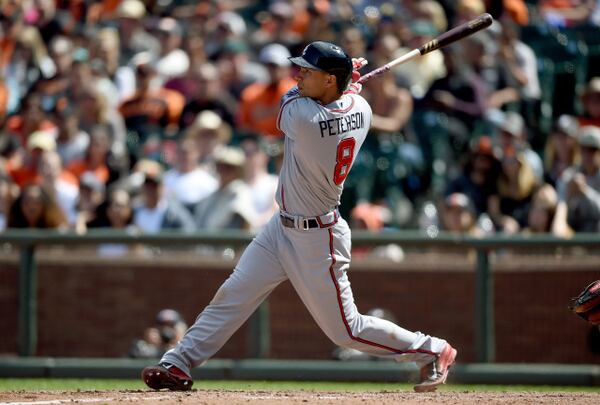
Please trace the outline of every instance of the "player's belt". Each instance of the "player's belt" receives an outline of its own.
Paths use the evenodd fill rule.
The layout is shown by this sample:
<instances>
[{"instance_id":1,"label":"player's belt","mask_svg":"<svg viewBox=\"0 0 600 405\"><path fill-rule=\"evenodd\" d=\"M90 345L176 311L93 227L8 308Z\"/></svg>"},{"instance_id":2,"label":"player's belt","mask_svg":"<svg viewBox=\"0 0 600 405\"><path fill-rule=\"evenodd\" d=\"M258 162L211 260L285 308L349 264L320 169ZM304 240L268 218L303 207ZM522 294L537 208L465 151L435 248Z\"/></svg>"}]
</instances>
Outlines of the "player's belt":
<instances>
[{"instance_id":1,"label":"player's belt","mask_svg":"<svg viewBox=\"0 0 600 405\"><path fill-rule=\"evenodd\" d=\"M319 216L311 217L296 216L280 211L280 217L282 225L289 228L293 228L302 230L306 230L320 228L327 228L336 224L339 217L339 211L336 209L328 213Z\"/></svg>"}]
</instances>

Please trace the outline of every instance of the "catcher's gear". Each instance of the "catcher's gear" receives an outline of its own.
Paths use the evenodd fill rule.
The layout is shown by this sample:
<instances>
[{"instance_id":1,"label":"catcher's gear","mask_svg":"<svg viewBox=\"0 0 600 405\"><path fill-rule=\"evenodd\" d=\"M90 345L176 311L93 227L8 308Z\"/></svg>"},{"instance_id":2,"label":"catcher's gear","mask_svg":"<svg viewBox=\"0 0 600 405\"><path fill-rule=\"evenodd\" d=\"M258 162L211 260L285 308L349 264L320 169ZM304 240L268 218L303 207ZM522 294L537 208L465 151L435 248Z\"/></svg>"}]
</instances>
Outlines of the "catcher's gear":
<instances>
[{"instance_id":1,"label":"catcher's gear","mask_svg":"<svg viewBox=\"0 0 600 405\"><path fill-rule=\"evenodd\" d=\"M575 313L594 325L600 325L600 279L589 284L577 297L573 299L570 307Z\"/></svg>"}]
</instances>

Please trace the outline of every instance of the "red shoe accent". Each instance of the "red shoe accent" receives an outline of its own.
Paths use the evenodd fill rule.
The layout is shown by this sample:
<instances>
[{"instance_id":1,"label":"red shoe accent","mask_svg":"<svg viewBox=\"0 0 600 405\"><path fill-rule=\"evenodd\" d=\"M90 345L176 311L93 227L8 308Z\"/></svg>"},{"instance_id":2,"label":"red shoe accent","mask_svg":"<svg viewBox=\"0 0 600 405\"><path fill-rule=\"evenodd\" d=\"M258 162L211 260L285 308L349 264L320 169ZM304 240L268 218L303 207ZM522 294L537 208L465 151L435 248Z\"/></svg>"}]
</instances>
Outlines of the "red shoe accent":
<instances>
[{"instance_id":1,"label":"red shoe accent","mask_svg":"<svg viewBox=\"0 0 600 405\"><path fill-rule=\"evenodd\" d=\"M155 390L166 389L173 391L186 391L190 390L193 384L193 379L180 369L174 366L169 366L168 368L161 364L158 365L144 368L142 372L142 379L146 384L149 387Z\"/></svg>"},{"instance_id":2,"label":"red shoe accent","mask_svg":"<svg viewBox=\"0 0 600 405\"><path fill-rule=\"evenodd\" d=\"M453 348L450 344L446 344L443 350L437 358L432 362L422 367L420 373L420 382L413 387L416 392L431 392L436 390L438 385L445 383L449 372L450 367L454 364L457 354L457 350Z\"/></svg>"}]
</instances>

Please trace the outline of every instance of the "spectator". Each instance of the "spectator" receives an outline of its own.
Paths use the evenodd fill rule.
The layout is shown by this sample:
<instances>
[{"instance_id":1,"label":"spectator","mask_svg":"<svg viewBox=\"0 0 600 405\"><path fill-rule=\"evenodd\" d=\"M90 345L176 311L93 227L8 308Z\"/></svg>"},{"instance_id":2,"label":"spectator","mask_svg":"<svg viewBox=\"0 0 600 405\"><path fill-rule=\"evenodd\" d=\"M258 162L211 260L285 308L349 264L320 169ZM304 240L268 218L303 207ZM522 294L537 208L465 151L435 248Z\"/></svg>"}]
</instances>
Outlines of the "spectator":
<instances>
[{"instance_id":1,"label":"spectator","mask_svg":"<svg viewBox=\"0 0 600 405\"><path fill-rule=\"evenodd\" d=\"M204 51L204 38L197 36L190 36L187 34L182 43L183 49L189 59L188 69L182 74L176 77L166 80L164 87L168 89L177 91L184 96L186 103L192 99L194 94L198 91L199 85L196 81L199 68L205 64L210 63Z\"/></svg>"},{"instance_id":2,"label":"spectator","mask_svg":"<svg viewBox=\"0 0 600 405\"><path fill-rule=\"evenodd\" d=\"M558 202L558 198L555 190L551 185L546 183L536 190L533 196L529 210L527 220L527 227L523 229L523 232L527 234L544 233L550 233L552 230L552 226Z\"/></svg>"},{"instance_id":3,"label":"spectator","mask_svg":"<svg viewBox=\"0 0 600 405\"><path fill-rule=\"evenodd\" d=\"M397 75L406 85L413 96L418 99L422 98L427 92L434 81L446 75L443 59L443 55L439 49L426 54L422 57L403 64L402 68L397 70ZM415 20L410 23L411 36L408 43L403 44L403 48L398 49L397 53L405 53L433 39L439 34L432 22L425 20Z\"/></svg>"},{"instance_id":4,"label":"spectator","mask_svg":"<svg viewBox=\"0 0 600 405\"><path fill-rule=\"evenodd\" d=\"M214 30L203 33L207 39L205 49L209 58L214 58L223 51L228 42L241 40L246 41L247 33L247 26L245 21L238 13L228 10L226 11L222 11L216 15L213 22L216 26Z\"/></svg>"},{"instance_id":5,"label":"spectator","mask_svg":"<svg viewBox=\"0 0 600 405\"><path fill-rule=\"evenodd\" d=\"M67 165L74 161L83 159L90 142L90 135L79 126L79 117L75 112L75 108L65 100L65 105L59 105L55 112L54 117L58 131L58 135L56 140L57 146L57 151L64 165Z\"/></svg>"},{"instance_id":6,"label":"spectator","mask_svg":"<svg viewBox=\"0 0 600 405\"><path fill-rule=\"evenodd\" d=\"M163 230L175 230L190 233L194 230L194 222L193 218L189 212L179 201L165 197L163 192L162 173L162 168L157 164L150 170L150 166L146 166L147 170L145 171L140 204L134 207L133 218L133 224L140 230L145 233L152 234L158 233Z\"/></svg>"},{"instance_id":7,"label":"spectator","mask_svg":"<svg viewBox=\"0 0 600 405\"><path fill-rule=\"evenodd\" d=\"M124 229L131 225L132 225L133 213L131 197L130 193L122 187L114 187L108 191L107 198L99 205L94 219L89 225L90 228L105 228L110 227L120 229Z\"/></svg>"},{"instance_id":8,"label":"spectator","mask_svg":"<svg viewBox=\"0 0 600 405\"><path fill-rule=\"evenodd\" d=\"M219 79L223 88L232 95L234 99L239 100L244 89L255 82L264 82L268 81L268 72L265 66L252 60L252 54L247 44L242 40L233 40L224 44L223 50L219 53L216 63L218 70Z\"/></svg>"},{"instance_id":9,"label":"spectator","mask_svg":"<svg viewBox=\"0 0 600 405\"><path fill-rule=\"evenodd\" d=\"M514 149L506 149L503 153L501 161L501 171L498 179L497 188L497 194L492 196L489 201L488 211L498 230L505 233L513 234L518 232L522 227L526 226L527 220L527 215L532 197L536 187L539 184L534 174L532 169L522 153Z\"/></svg>"},{"instance_id":10,"label":"spectator","mask_svg":"<svg viewBox=\"0 0 600 405\"><path fill-rule=\"evenodd\" d=\"M42 109L42 95L33 91L29 91L22 100L19 111L15 114L7 118L5 126L7 133L17 139L21 145L27 145L28 139L30 135L37 131L42 131L54 134L56 130L55 124L51 121L47 112Z\"/></svg>"},{"instance_id":11,"label":"spectator","mask_svg":"<svg viewBox=\"0 0 600 405\"><path fill-rule=\"evenodd\" d=\"M4 231L8 225L8 220L11 206L18 195L18 188L14 184L8 175L0 172L0 232Z\"/></svg>"},{"instance_id":12,"label":"spectator","mask_svg":"<svg viewBox=\"0 0 600 405\"><path fill-rule=\"evenodd\" d=\"M4 78L0 77L0 122L3 122L8 112L9 107L9 103L10 93L9 89L5 82Z\"/></svg>"},{"instance_id":13,"label":"spectator","mask_svg":"<svg viewBox=\"0 0 600 405\"><path fill-rule=\"evenodd\" d=\"M453 233L474 236L483 236L484 232L478 226L478 217L475 208L467 195L462 193L452 193L444 198L440 207L440 218L441 230Z\"/></svg>"},{"instance_id":14,"label":"spectator","mask_svg":"<svg viewBox=\"0 0 600 405\"><path fill-rule=\"evenodd\" d=\"M466 194L473 203L477 215L488 212L488 203L491 196L497 193L497 180L501 169L500 165L499 154L495 149L489 136L482 136L473 144L469 158L464 167L461 175L454 179L450 180L445 192L446 196L456 192Z\"/></svg>"},{"instance_id":15,"label":"spectator","mask_svg":"<svg viewBox=\"0 0 600 405\"><path fill-rule=\"evenodd\" d=\"M350 26L343 29L340 34L340 42L342 47L350 57L355 58L364 57L367 53L367 41L363 32L355 26ZM378 66L379 60L371 60L370 63L374 66Z\"/></svg>"},{"instance_id":16,"label":"spectator","mask_svg":"<svg viewBox=\"0 0 600 405\"><path fill-rule=\"evenodd\" d=\"M89 228L110 228L123 231L130 233L135 230L133 223L133 208L130 194L127 190L120 188L113 188L108 194L106 201L101 204L98 208L94 219L89 224ZM124 244L110 243L106 243L98 246L97 251L98 255L104 257L116 257L125 255L130 251L128 246Z\"/></svg>"},{"instance_id":17,"label":"spectator","mask_svg":"<svg viewBox=\"0 0 600 405\"><path fill-rule=\"evenodd\" d=\"M102 98L102 106L113 111L117 108L121 101L119 97L119 91L116 85L110 76L105 63L99 59L79 61L73 64L72 75L72 79L70 92L72 99L78 99L82 93L90 91L96 93L98 98Z\"/></svg>"},{"instance_id":18,"label":"spectator","mask_svg":"<svg viewBox=\"0 0 600 405\"><path fill-rule=\"evenodd\" d=\"M271 3L259 29L254 32L251 38L251 42L258 47L262 47L270 43L281 43L287 47L291 47L300 43L302 39L297 29L298 23L302 24L306 28L308 21L308 14L305 8L300 10L294 8L294 2L289 3L285 1L277 0ZM300 19L306 20L300 23ZM304 31L301 27L300 31Z\"/></svg>"},{"instance_id":19,"label":"spectator","mask_svg":"<svg viewBox=\"0 0 600 405\"><path fill-rule=\"evenodd\" d=\"M48 152L52 152L56 150L56 143L53 135L48 132L36 131L29 138L23 164L17 167L8 166L8 172L17 185L21 187L29 183L41 183L40 163L43 155ZM18 164L18 162L13 163Z\"/></svg>"},{"instance_id":20,"label":"spectator","mask_svg":"<svg viewBox=\"0 0 600 405\"><path fill-rule=\"evenodd\" d=\"M463 155L468 154L469 141L478 123L483 119L487 107L485 96L473 80L470 80L468 72L460 68L460 54L455 46L442 49L447 74L435 80L423 98L415 103L416 115L412 118L418 125L420 120L424 121L426 128L418 127L422 147L426 155L432 155L430 161L441 159L445 160L449 170L453 170ZM434 147L436 137L424 133L433 131L428 130L431 121L442 124L435 132L445 136L442 140L445 147L441 148ZM447 151L443 156L437 156L441 150ZM435 120L428 117L436 117Z\"/></svg>"},{"instance_id":21,"label":"spectator","mask_svg":"<svg viewBox=\"0 0 600 405\"><path fill-rule=\"evenodd\" d=\"M56 202L61 209L70 226L74 226L76 222L76 202L78 198L79 190L79 181L73 174L63 169L62 161L57 152L49 151L42 156L40 164L40 172L43 186Z\"/></svg>"},{"instance_id":22,"label":"spectator","mask_svg":"<svg viewBox=\"0 0 600 405\"><path fill-rule=\"evenodd\" d=\"M540 183L543 178L544 168L543 163L540 157L531 147L527 141L527 129L523 117L518 113L510 111L500 115L500 121L497 126L499 131L500 143L503 151L513 149L522 153L532 170L536 178Z\"/></svg>"},{"instance_id":23,"label":"spectator","mask_svg":"<svg viewBox=\"0 0 600 405\"><path fill-rule=\"evenodd\" d=\"M282 134L277 127L276 123L281 97L296 84L290 76L290 70L291 62L289 61L290 53L282 44L271 44L264 47L261 51L259 57L260 62L266 65L269 71L269 83L253 83L242 92L240 106L238 122L240 131L253 132L270 138L281 138Z\"/></svg>"},{"instance_id":24,"label":"spectator","mask_svg":"<svg viewBox=\"0 0 600 405\"><path fill-rule=\"evenodd\" d=\"M58 35L64 31L64 30L59 21L59 16L57 10L57 2L46 0L34 2L34 6L27 11L26 15L31 23L35 24L38 28L42 36L46 42L50 42Z\"/></svg>"},{"instance_id":25,"label":"spectator","mask_svg":"<svg viewBox=\"0 0 600 405\"><path fill-rule=\"evenodd\" d=\"M600 221L600 128L592 126L585 126L580 129L579 136L579 141L581 157L581 164L565 170L557 184L557 191L559 200L552 227L553 233L563 237L570 236L572 232L598 232Z\"/></svg>"},{"instance_id":26,"label":"spectator","mask_svg":"<svg viewBox=\"0 0 600 405\"><path fill-rule=\"evenodd\" d=\"M454 20L454 25L461 24L472 20L486 11L485 4L483 0L459 0L455 6L455 10L456 14Z\"/></svg>"},{"instance_id":27,"label":"spectator","mask_svg":"<svg viewBox=\"0 0 600 405\"><path fill-rule=\"evenodd\" d=\"M500 20L501 27L499 56L498 61L503 75L509 86L517 89L520 93L520 101L533 106L538 102L541 96L541 90L538 75L537 62L536 55L529 45L526 44L519 39L519 26L508 13L504 13Z\"/></svg>"},{"instance_id":28,"label":"spectator","mask_svg":"<svg viewBox=\"0 0 600 405\"><path fill-rule=\"evenodd\" d=\"M373 169L374 179L370 180L371 189L371 195L366 198L372 200L387 199L389 204L395 206L397 199L407 197L412 200L422 190L418 170L414 163L418 160L422 161L421 151L414 144L415 140L410 138L410 132L404 130L413 111L413 100L410 92L406 89L398 86L393 75L383 75L371 80L368 87L362 93L373 110L371 130L365 142L365 147L362 152L366 155L356 159L358 163L367 158L366 154L372 154L372 159L378 163ZM353 178L365 176L365 173L356 173L350 172L351 181L349 185L351 188Z\"/></svg>"},{"instance_id":29,"label":"spectator","mask_svg":"<svg viewBox=\"0 0 600 405\"><path fill-rule=\"evenodd\" d=\"M445 11L441 4L437 1L433 0L422 0L414 4L415 9L414 11L417 18L421 18L431 22L435 28L437 32L444 32L448 30L448 22Z\"/></svg>"},{"instance_id":30,"label":"spectator","mask_svg":"<svg viewBox=\"0 0 600 405\"><path fill-rule=\"evenodd\" d=\"M163 81L185 74L190 65L190 60L188 54L182 49L183 37L183 29L176 19L169 17L164 17L159 20L156 28L161 46L160 54L156 63L157 72Z\"/></svg>"},{"instance_id":31,"label":"spectator","mask_svg":"<svg viewBox=\"0 0 600 405\"><path fill-rule=\"evenodd\" d=\"M144 18L147 12L146 7L142 1L138 0L122 0L116 11L116 21L119 28L121 48L123 52L122 58L125 62L129 62L137 54L143 52L147 52L156 57L160 51L160 44L157 39L148 33L144 27Z\"/></svg>"},{"instance_id":32,"label":"spectator","mask_svg":"<svg viewBox=\"0 0 600 405\"><path fill-rule=\"evenodd\" d=\"M530 22L530 14L528 5L525 0L508 0L503 2L500 4L496 3L496 8L494 9L494 4L490 5L490 11L494 10L495 12L491 12L492 16L497 19L503 17L506 13L516 23L521 26L527 26ZM502 10L498 10L499 7Z\"/></svg>"},{"instance_id":33,"label":"spectator","mask_svg":"<svg viewBox=\"0 0 600 405\"><path fill-rule=\"evenodd\" d=\"M373 117L371 129L377 134L394 133L399 133L407 123L413 111L413 100L410 92L406 89L398 86L393 75L382 75L371 80L368 86L365 86L363 93L373 111ZM375 47L388 47L395 50L400 45L394 37L388 36L379 40L381 42Z\"/></svg>"},{"instance_id":34,"label":"spectator","mask_svg":"<svg viewBox=\"0 0 600 405\"><path fill-rule=\"evenodd\" d=\"M223 147L217 150L215 157L216 167L220 177L219 188L196 205L194 212L197 229L208 230L238 229L249 230L253 228L256 214L253 208L251 191L243 180L243 169L245 161L244 153L239 148Z\"/></svg>"},{"instance_id":35,"label":"spectator","mask_svg":"<svg viewBox=\"0 0 600 405\"><path fill-rule=\"evenodd\" d=\"M167 199L173 199L184 205L191 212L194 206L218 189L218 181L206 165L200 165L200 158L201 155L198 142L193 138L188 136L181 139L178 144L177 160L173 168L169 170L164 174L163 181L164 193Z\"/></svg>"},{"instance_id":36,"label":"spectator","mask_svg":"<svg viewBox=\"0 0 600 405\"><path fill-rule=\"evenodd\" d=\"M230 125L234 125L234 113L237 109L238 103L234 98L223 86L217 69L212 63L207 63L197 67L193 75L195 83L195 91L191 94L191 98L186 104L181 115L180 126L183 129L188 128L200 112L210 110L215 112L226 122Z\"/></svg>"},{"instance_id":37,"label":"spectator","mask_svg":"<svg viewBox=\"0 0 600 405\"><path fill-rule=\"evenodd\" d=\"M79 195L76 204L76 214L75 231L80 234L82 234L86 232L90 224L97 220L100 205L104 202L106 196L105 193L106 189L105 184L100 181L92 172L84 172L79 180Z\"/></svg>"},{"instance_id":38,"label":"spectator","mask_svg":"<svg viewBox=\"0 0 600 405\"><path fill-rule=\"evenodd\" d=\"M56 67L56 73L51 77L47 78L43 78L34 84L33 90L41 95L41 106L46 111L50 111L55 108L55 104L61 97L65 97L71 85L72 78L71 73L74 61L73 53L74 51L74 45L71 39L62 35L58 35L51 40L49 47L50 51L50 55Z\"/></svg>"},{"instance_id":39,"label":"spectator","mask_svg":"<svg viewBox=\"0 0 600 405\"><path fill-rule=\"evenodd\" d=\"M563 172L570 167L579 164L580 160L579 147L577 138L579 129L575 116L561 115L555 122L553 129L546 142L544 152L545 180L553 186L555 186Z\"/></svg>"},{"instance_id":40,"label":"spectator","mask_svg":"<svg viewBox=\"0 0 600 405\"><path fill-rule=\"evenodd\" d=\"M309 15L306 29L302 36L302 40L306 43L317 41L335 42L337 38L335 26L331 23L330 14L332 7L329 0L316 0L318 1L308 2L308 6L307 11Z\"/></svg>"},{"instance_id":41,"label":"spectator","mask_svg":"<svg viewBox=\"0 0 600 405\"><path fill-rule=\"evenodd\" d=\"M76 178L80 178L85 172L90 172L94 174L98 180L104 184L108 183L110 176L110 171L107 163L110 144L110 139L108 129L104 126L98 125L92 129L90 141L85 155L83 159L74 161L67 165L66 169L73 174Z\"/></svg>"},{"instance_id":42,"label":"spectator","mask_svg":"<svg viewBox=\"0 0 600 405\"><path fill-rule=\"evenodd\" d=\"M95 127L102 126L106 127L109 135L110 155L115 159L115 163L125 165L127 149L126 142L127 137L125 123L122 114L108 103L106 98L98 91L88 85L84 85L77 93L72 100L73 106L78 117L80 128L90 134L93 132Z\"/></svg>"},{"instance_id":43,"label":"spectator","mask_svg":"<svg viewBox=\"0 0 600 405\"><path fill-rule=\"evenodd\" d=\"M232 135L231 128L216 112L209 110L199 113L194 122L186 132L186 136L195 140L200 154L199 159L200 164L210 166L213 164L215 151L221 146L226 145L231 141Z\"/></svg>"},{"instance_id":44,"label":"spectator","mask_svg":"<svg viewBox=\"0 0 600 405\"><path fill-rule=\"evenodd\" d=\"M133 96L135 92L135 74L133 70L130 66L121 64L121 45L118 30L112 27L107 27L99 30L92 48L92 57L102 61L108 75L117 88L117 98L118 102L115 107L125 100Z\"/></svg>"},{"instance_id":45,"label":"spectator","mask_svg":"<svg viewBox=\"0 0 600 405\"><path fill-rule=\"evenodd\" d=\"M556 27L573 27L585 23L591 17L593 9L591 5L594 2L573 0L542 0L537 3L541 17L549 24Z\"/></svg>"},{"instance_id":46,"label":"spectator","mask_svg":"<svg viewBox=\"0 0 600 405\"><path fill-rule=\"evenodd\" d=\"M178 129L178 125L185 102L183 95L173 90L165 89L156 83L157 75L156 65L148 59L151 55L140 55L137 61L136 71L137 89L135 95L122 103L118 108L124 119L127 129L136 132L140 140L140 146L143 147L147 140L156 135L161 139L175 134Z\"/></svg>"},{"instance_id":47,"label":"spectator","mask_svg":"<svg viewBox=\"0 0 600 405\"><path fill-rule=\"evenodd\" d=\"M255 220L255 227L260 228L265 225L275 212L279 209L275 200L275 195L278 184L278 176L268 172L269 157L265 150L265 145L255 136L247 136L241 141L240 146L245 155L244 180L251 190L253 206L257 216Z\"/></svg>"},{"instance_id":48,"label":"spectator","mask_svg":"<svg viewBox=\"0 0 600 405\"><path fill-rule=\"evenodd\" d=\"M56 201L52 197L40 184L28 184L23 187L19 196L13 203L9 212L8 221L8 228L29 228L52 229L63 229L68 226L67 221Z\"/></svg>"},{"instance_id":49,"label":"spectator","mask_svg":"<svg viewBox=\"0 0 600 405\"><path fill-rule=\"evenodd\" d=\"M434 81L421 102L424 107L443 111L450 116L462 122L462 126L466 126L468 132L472 132L475 121L482 118L487 107L484 99L473 82L469 80L465 72L459 69L461 56L456 47L448 47L441 50L444 56L444 62L446 69L446 75Z\"/></svg>"},{"instance_id":50,"label":"spectator","mask_svg":"<svg viewBox=\"0 0 600 405\"><path fill-rule=\"evenodd\" d=\"M146 328L142 339L137 339L133 341L128 353L129 357L138 358L160 358L164 352L175 346L184 334L188 327L180 313L172 309L163 309L157 315L153 326Z\"/></svg>"},{"instance_id":51,"label":"spectator","mask_svg":"<svg viewBox=\"0 0 600 405\"><path fill-rule=\"evenodd\" d=\"M595 77L590 79L582 95L582 100L584 112L583 116L579 117L578 121L580 126L585 126L592 125L600 128L600 77Z\"/></svg>"}]
</instances>

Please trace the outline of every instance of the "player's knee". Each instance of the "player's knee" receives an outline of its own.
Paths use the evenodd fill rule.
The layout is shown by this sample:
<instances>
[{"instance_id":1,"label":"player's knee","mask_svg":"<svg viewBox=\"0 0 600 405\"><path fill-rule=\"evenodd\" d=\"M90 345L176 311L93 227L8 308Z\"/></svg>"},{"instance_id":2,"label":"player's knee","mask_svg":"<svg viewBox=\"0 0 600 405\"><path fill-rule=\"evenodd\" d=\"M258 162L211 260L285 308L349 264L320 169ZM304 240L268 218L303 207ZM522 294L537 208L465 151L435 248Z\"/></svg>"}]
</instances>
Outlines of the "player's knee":
<instances>
[{"instance_id":1,"label":"player's knee","mask_svg":"<svg viewBox=\"0 0 600 405\"><path fill-rule=\"evenodd\" d=\"M211 305L215 305L221 302L228 301L231 297L235 295L236 293L234 286L228 280L222 284L215 294L213 298L210 303Z\"/></svg>"},{"instance_id":2,"label":"player's knee","mask_svg":"<svg viewBox=\"0 0 600 405\"><path fill-rule=\"evenodd\" d=\"M334 343L338 346L345 348L354 348L354 347L356 343L352 336L351 336L347 334L343 334L345 335L336 336L332 339Z\"/></svg>"}]
</instances>

